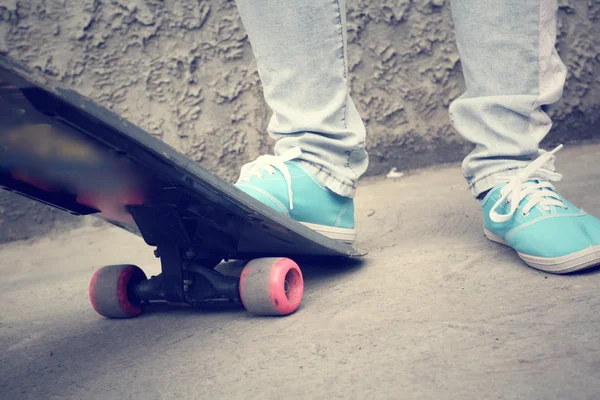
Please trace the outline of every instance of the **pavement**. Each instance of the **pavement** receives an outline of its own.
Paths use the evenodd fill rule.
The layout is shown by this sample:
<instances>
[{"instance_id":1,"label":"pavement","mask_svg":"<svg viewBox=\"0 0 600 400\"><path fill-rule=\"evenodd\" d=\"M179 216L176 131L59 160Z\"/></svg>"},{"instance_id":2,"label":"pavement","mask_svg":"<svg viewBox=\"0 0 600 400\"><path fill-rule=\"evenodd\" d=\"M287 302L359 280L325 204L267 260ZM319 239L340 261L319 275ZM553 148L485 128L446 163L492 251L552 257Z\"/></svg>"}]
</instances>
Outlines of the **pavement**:
<instances>
[{"instance_id":1,"label":"pavement","mask_svg":"<svg viewBox=\"0 0 600 400\"><path fill-rule=\"evenodd\" d=\"M326 262L302 265L306 280L305 298L299 312L284 318L256 318L243 310L207 311L157 306L136 320L106 320L95 313L89 305L87 287L94 270L105 264L136 263L152 274L160 271L156 258L142 240L119 229L88 225L80 229L27 242L16 242L1 246L0 287L0 399L299 399L487 399L600 399L600 270L558 277L528 268L511 249L487 241L482 233L480 209L468 192L457 165L413 172L398 179L376 178L363 180L358 195L356 212L360 246L371 251L362 264L330 265ZM565 178L555 186L570 200L592 214L600 215L600 145L568 147L558 153L557 166Z\"/></svg>"}]
</instances>

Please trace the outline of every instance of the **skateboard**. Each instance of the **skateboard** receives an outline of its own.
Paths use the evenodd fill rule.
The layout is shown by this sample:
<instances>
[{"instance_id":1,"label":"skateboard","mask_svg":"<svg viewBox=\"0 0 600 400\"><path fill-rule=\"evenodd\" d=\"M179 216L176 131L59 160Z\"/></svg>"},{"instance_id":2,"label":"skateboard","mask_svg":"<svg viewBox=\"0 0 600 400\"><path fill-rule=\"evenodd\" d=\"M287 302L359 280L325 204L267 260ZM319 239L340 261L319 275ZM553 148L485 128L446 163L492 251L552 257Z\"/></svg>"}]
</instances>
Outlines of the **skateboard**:
<instances>
[{"instance_id":1,"label":"skateboard","mask_svg":"<svg viewBox=\"0 0 600 400\"><path fill-rule=\"evenodd\" d=\"M140 315L149 303L164 302L198 307L224 305L240 306L256 315L287 315L295 312L303 300L304 284L302 272L294 258L317 255L326 264L330 258L356 258L367 254L352 246L326 237L264 205L135 125L72 90L60 86L52 79L22 65L7 56L0 55L0 187L78 216L93 215L141 237L160 259L161 274L148 278L141 268L129 264L104 266L93 275L89 287L90 302L97 313L108 318L130 318ZM229 259L247 261L239 277L222 274L214 268Z\"/></svg>"}]
</instances>

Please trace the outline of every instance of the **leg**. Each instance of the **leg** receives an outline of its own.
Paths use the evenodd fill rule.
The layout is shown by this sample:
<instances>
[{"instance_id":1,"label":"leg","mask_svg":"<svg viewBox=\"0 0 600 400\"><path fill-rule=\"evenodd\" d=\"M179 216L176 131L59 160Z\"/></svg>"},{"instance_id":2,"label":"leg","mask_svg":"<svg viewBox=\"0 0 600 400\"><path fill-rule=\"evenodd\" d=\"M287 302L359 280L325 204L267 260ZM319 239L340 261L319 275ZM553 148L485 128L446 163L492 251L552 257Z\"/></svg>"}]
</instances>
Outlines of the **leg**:
<instances>
[{"instance_id":1,"label":"leg","mask_svg":"<svg viewBox=\"0 0 600 400\"><path fill-rule=\"evenodd\" d=\"M450 118L457 130L467 139L476 145L475 150L464 159L463 172L475 196L499 184L498 176L514 175L543 153L538 146L551 128L551 120L545 112L547 106L559 100L566 77L566 68L560 59L554 47L556 34L556 0L452 0L452 12L456 28L456 38L463 68L467 91L450 106ZM549 162L546 167L553 171L553 163Z\"/></svg>"},{"instance_id":2,"label":"leg","mask_svg":"<svg viewBox=\"0 0 600 400\"><path fill-rule=\"evenodd\" d=\"M489 239L513 247L530 266L551 272L562 273L580 270L600 263L600 221L576 207L555 191L551 181L560 181L561 175L555 172L554 162L557 149L549 153L539 149L539 143L549 132L552 122L546 112L549 105L558 101L562 93L567 70L555 50L557 0L452 0L452 11L456 29L457 44L462 62L467 91L450 106L450 118L457 130L477 146L463 161L463 172L473 194L480 198L484 216L484 232Z\"/></svg>"},{"instance_id":3,"label":"leg","mask_svg":"<svg viewBox=\"0 0 600 400\"><path fill-rule=\"evenodd\" d=\"M236 3L253 49L264 90L264 97L273 113L268 129L270 135L277 140L275 152L279 156L294 147L299 147L303 153L298 159L305 163L321 182L330 189L340 195L350 197L354 195L357 180L366 170L368 160L365 148L365 128L349 94L347 80L346 29L346 13L344 0L297 0L293 1L277 0L237 0Z\"/></svg>"},{"instance_id":4,"label":"leg","mask_svg":"<svg viewBox=\"0 0 600 400\"><path fill-rule=\"evenodd\" d=\"M237 6L252 45L263 87L265 99L273 113L268 129L269 134L276 140L275 156L264 156L244 166L236 186L274 209L331 237L347 241L353 241L354 209L352 198L355 193L357 179L367 170L368 158L365 149L365 127L349 94L347 76L346 33L346 13L344 0L237 0Z\"/></svg>"}]
</instances>

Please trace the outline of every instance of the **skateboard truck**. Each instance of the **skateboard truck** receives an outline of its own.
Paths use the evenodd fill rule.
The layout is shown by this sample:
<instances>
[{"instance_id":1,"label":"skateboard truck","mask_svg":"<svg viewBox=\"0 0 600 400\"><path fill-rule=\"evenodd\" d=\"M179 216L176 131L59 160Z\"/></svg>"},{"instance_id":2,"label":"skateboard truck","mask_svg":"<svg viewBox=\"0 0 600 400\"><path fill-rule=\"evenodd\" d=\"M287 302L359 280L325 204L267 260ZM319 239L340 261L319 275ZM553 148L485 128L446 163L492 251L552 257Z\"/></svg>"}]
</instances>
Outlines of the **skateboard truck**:
<instances>
[{"instance_id":1,"label":"skateboard truck","mask_svg":"<svg viewBox=\"0 0 600 400\"><path fill-rule=\"evenodd\" d=\"M298 265L289 258L261 258L250 261L243 269L240 278L221 274L215 268L230 253L227 244L236 245L236 238L219 238L215 241L216 230L209 230L210 238L203 235L207 230L199 230L191 221L198 221L199 214L187 219L181 210L187 210L183 204L169 206L132 206L128 207L145 241L152 246L156 246L155 255L160 258L162 273L147 279L141 268L131 265L114 265L101 268L94 275L90 284L90 299L94 308L99 314L111 318L132 318L142 313L143 306L151 302L162 301L175 304L186 304L194 307L213 306L243 306L252 313L263 315L286 315L295 311L300 304L303 294L303 278Z\"/></svg>"},{"instance_id":2,"label":"skateboard truck","mask_svg":"<svg viewBox=\"0 0 600 400\"><path fill-rule=\"evenodd\" d=\"M161 260L162 273L136 285L134 289L134 294L139 300L148 302L160 300L172 303L185 303L195 306L225 304L242 305L239 293L239 278L227 276L213 269L216 265L213 260L199 263L193 260L186 260L186 258L192 258L191 254L196 254L193 250L180 250L177 245L170 245L158 247L163 250L159 252Z\"/></svg>"},{"instance_id":3,"label":"skateboard truck","mask_svg":"<svg viewBox=\"0 0 600 400\"><path fill-rule=\"evenodd\" d=\"M133 293L136 298L143 302L164 301L171 303L185 303L193 306L214 305L242 305L239 293L239 278L227 276L214 270L191 263L184 262L181 276L163 273L141 282L134 286Z\"/></svg>"}]
</instances>

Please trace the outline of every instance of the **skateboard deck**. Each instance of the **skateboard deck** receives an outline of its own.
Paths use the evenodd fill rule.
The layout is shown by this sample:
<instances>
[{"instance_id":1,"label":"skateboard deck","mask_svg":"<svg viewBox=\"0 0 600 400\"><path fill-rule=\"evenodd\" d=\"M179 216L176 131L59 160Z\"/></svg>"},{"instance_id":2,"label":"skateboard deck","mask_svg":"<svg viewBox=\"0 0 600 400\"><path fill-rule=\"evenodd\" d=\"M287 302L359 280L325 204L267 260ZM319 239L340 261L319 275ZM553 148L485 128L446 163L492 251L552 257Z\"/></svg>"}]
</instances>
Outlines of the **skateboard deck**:
<instances>
[{"instance_id":1,"label":"skateboard deck","mask_svg":"<svg viewBox=\"0 0 600 400\"><path fill-rule=\"evenodd\" d=\"M307 256L358 257L364 254L353 246L328 238L273 210L212 173L139 127L74 91L62 87L43 74L30 70L6 56L0 55L0 187L77 215L94 215L143 238L148 245L155 247L163 265L163 275L169 277L168 294L160 299L185 301L185 276L189 270L186 259L203 269L202 274L222 260Z\"/></svg>"}]
</instances>

